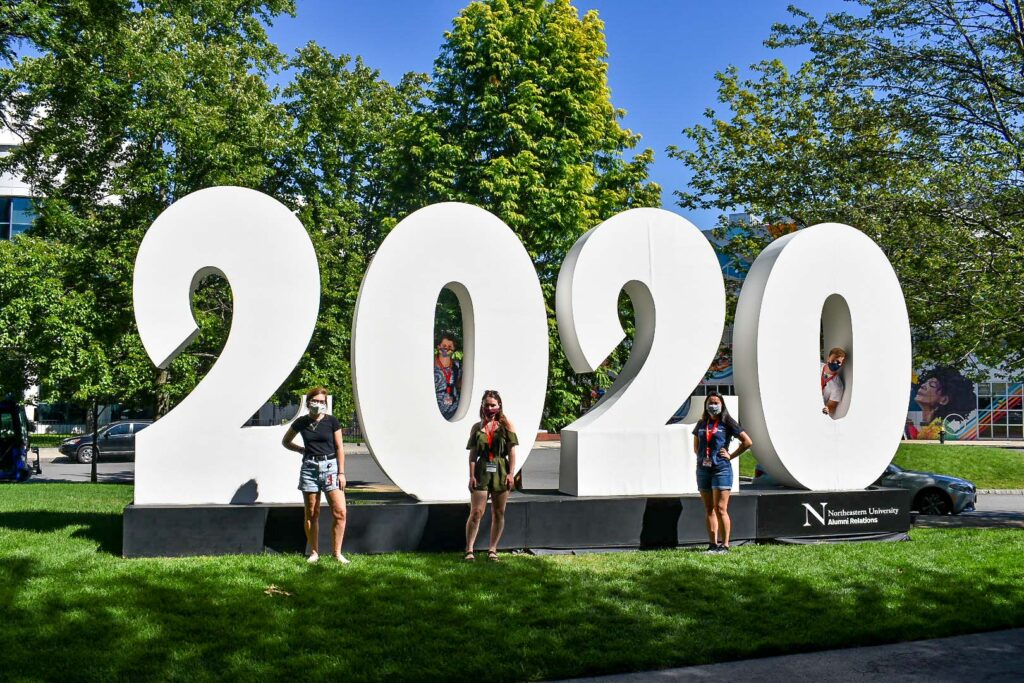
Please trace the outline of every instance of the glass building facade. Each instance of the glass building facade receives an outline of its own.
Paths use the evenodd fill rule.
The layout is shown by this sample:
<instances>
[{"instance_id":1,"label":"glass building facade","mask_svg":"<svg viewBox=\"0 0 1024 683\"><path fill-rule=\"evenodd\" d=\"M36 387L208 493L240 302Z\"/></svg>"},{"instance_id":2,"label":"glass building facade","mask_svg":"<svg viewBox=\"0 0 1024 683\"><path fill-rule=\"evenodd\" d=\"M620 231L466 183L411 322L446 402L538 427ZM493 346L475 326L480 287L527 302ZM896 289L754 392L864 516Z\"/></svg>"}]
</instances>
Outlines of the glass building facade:
<instances>
[{"instance_id":1,"label":"glass building facade","mask_svg":"<svg viewBox=\"0 0 1024 683\"><path fill-rule=\"evenodd\" d=\"M26 197L6 196L0 198L0 239L9 240L26 231L34 224L35 214L33 199Z\"/></svg>"},{"instance_id":2,"label":"glass building facade","mask_svg":"<svg viewBox=\"0 0 1024 683\"><path fill-rule=\"evenodd\" d=\"M1024 411L1021 406L1024 402L1024 384L1017 382L996 381L977 383L977 431L976 438L1000 440L1024 438Z\"/></svg>"}]
</instances>

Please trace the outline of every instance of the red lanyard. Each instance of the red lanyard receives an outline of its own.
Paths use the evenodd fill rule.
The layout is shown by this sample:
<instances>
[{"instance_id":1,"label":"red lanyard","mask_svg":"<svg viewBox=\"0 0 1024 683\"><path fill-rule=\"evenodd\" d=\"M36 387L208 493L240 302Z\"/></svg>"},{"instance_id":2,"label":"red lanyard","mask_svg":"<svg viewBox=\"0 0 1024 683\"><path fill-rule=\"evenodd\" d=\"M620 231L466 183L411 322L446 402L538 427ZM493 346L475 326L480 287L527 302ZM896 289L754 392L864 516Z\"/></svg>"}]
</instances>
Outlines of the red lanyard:
<instances>
[{"instance_id":1,"label":"red lanyard","mask_svg":"<svg viewBox=\"0 0 1024 683\"><path fill-rule=\"evenodd\" d=\"M710 457L711 445L711 440L717 433L719 425L719 421L714 421L714 427L712 430L707 422L706 424L705 431L706 457Z\"/></svg>"},{"instance_id":2,"label":"red lanyard","mask_svg":"<svg viewBox=\"0 0 1024 683\"><path fill-rule=\"evenodd\" d=\"M446 384L446 393L451 394L453 390L453 384L452 380L453 370L453 366L446 367L442 365L439 358L437 362L437 367L439 367L444 377Z\"/></svg>"},{"instance_id":3,"label":"red lanyard","mask_svg":"<svg viewBox=\"0 0 1024 683\"><path fill-rule=\"evenodd\" d=\"M494 461L494 454L492 448L494 434L497 429L497 420L494 420L484 427L485 434L487 438L488 446L488 457L489 461Z\"/></svg>"},{"instance_id":4,"label":"red lanyard","mask_svg":"<svg viewBox=\"0 0 1024 683\"><path fill-rule=\"evenodd\" d=\"M821 388L823 392L826 385L837 377L837 373L827 377L827 379L823 370L821 377Z\"/></svg>"}]
</instances>

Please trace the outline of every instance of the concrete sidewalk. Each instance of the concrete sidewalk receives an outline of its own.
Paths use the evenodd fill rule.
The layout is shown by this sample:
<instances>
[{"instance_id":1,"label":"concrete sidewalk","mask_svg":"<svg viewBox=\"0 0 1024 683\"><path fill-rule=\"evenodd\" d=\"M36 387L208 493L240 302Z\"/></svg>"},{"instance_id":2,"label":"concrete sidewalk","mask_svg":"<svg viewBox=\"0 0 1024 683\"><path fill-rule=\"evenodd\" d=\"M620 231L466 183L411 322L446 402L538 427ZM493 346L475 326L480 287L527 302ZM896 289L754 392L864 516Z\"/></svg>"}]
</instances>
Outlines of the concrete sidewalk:
<instances>
[{"instance_id":1,"label":"concrete sidewalk","mask_svg":"<svg viewBox=\"0 0 1024 683\"><path fill-rule=\"evenodd\" d=\"M663 670L580 679L575 681L627 682L654 681L690 681L734 683L738 681L761 683L804 681L817 683L880 682L893 681L931 683L939 682L964 683L971 681L1024 681L1024 629L1009 630L887 645L843 649Z\"/></svg>"}]
</instances>

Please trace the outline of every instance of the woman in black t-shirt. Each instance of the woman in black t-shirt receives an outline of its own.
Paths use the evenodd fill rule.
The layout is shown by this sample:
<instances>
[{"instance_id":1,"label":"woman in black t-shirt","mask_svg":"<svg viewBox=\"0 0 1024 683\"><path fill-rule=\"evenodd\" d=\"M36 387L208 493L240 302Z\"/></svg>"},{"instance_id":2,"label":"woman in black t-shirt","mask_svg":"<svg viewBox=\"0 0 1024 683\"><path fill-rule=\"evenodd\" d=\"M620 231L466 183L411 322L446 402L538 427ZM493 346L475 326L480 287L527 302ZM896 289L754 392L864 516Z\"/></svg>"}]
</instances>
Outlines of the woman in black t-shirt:
<instances>
[{"instance_id":1,"label":"woman in black t-shirt","mask_svg":"<svg viewBox=\"0 0 1024 683\"><path fill-rule=\"evenodd\" d=\"M304 527L310 550L307 562L314 563L319 560L318 545L319 527L318 523L321 502L320 493L324 492L329 502L333 518L332 537L334 558L344 564L350 563L341 552L346 522L345 479L343 441L341 426L336 418L327 414L327 390L321 387L315 387L305 394L308 413L295 420L285 434L282 444L286 449L301 453L303 457L299 480L299 488L304 498ZM294 443L295 435L301 435L304 446L299 446Z\"/></svg>"}]
</instances>

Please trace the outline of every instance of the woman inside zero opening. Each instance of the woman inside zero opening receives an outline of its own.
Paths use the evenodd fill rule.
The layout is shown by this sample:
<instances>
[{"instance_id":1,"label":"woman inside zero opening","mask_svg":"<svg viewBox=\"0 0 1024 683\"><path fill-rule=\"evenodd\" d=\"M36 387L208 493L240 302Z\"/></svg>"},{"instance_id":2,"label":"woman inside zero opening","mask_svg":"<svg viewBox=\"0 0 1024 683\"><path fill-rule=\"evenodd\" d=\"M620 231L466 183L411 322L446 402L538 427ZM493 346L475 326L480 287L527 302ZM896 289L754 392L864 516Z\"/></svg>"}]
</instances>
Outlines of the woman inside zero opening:
<instances>
[{"instance_id":1,"label":"woman inside zero opening","mask_svg":"<svg viewBox=\"0 0 1024 683\"><path fill-rule=\"evenodd\" d=\"M473 551L480 524L489 495L492 501L492 512L488 560L498 561L497 546L503 531L505 509L509 492L514 484L515 450L518 440L512 424L503 413L502 401L498 391L488 390L483 393L480 410L480 421L473 426L467 446L469 450L469 486L471 493L471 508L466 527L466 543L465 560L470 561L475 559Z\"/></svg>"},{"instance_id":2,"label":"woman inside zero opening","mask_svg":"<svg viewBox=\"0 0 1024 683\"><path fill-rule=\"evenodd\" d=\"M728 413L721 395L711 391L705 398L703 415L693 430L693 444L697 459L696 477L699 492L705 507L706 516L705 520L709 539L708 552L728 552L730 543L731 523L728 513L728 504L733 482L732 460L751 447L752 441L743 429ZM740 439L740 446L734 454L730 455L728 448L733 437ZM717 541L720 533L722 541Z\"/></svg>"},{"instance_id":3,"label":"woman inside zero opening","mask_svg":"<svg viewBox=\"0 0 1024 683\"><path fill-rule=\"evenodd\" d=\"M319 516L322 492L326 494L333 515L332 541L334 558L345 565L349 563L341 551L346 523L346 512L343 438L340 423L334 416L327 414L327 391L322 387L315 387L306 394L307 414L295 419L283 438L282 444L285 448L303 454L298 487L304 498L304 527L310 550L307 562L314 563L318 561ZM293 443L296 434L301 435L304 446L299 446Z\"/></svg>"}]
</instances>

